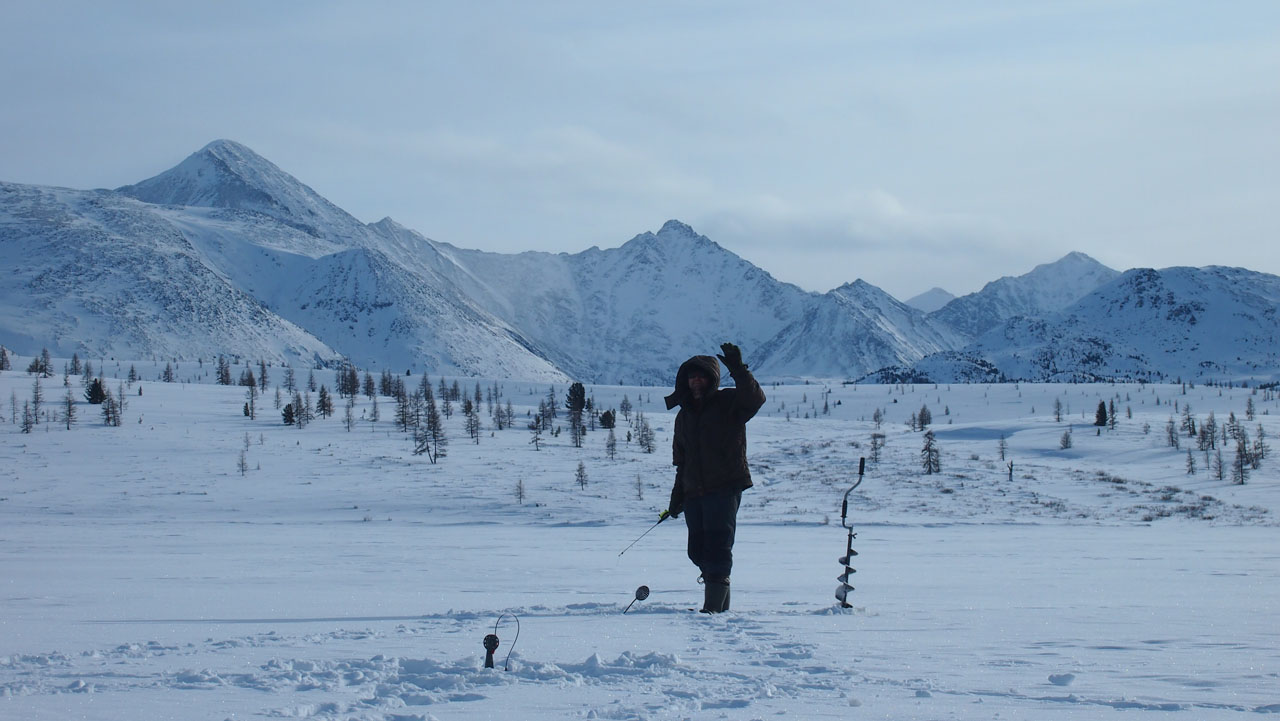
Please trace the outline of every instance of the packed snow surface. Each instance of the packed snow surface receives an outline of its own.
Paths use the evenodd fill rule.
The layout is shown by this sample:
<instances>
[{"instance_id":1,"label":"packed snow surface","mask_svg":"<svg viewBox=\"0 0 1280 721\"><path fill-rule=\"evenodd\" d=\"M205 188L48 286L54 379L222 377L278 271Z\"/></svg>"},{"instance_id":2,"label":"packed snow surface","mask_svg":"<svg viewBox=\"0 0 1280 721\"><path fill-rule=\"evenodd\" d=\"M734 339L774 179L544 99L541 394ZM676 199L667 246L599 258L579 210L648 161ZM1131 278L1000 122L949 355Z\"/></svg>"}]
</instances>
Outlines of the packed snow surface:
<instances>
[{"instance_id":1,"label":"packed snow surface","mask_svg":"<svg viewBox=\"0 0 1280 721\"><path fill-rule=\"evenodd\" d=\"M1189 406L1198 422L1236 415L1251 438L1280 434L1272 392L1177 385L802 385L765 387L769 402L748 428L754 487L743 494L730 612L714 617L692 612L702 601L695 570L684 557L683 520L663 522L623 555L668 504L672 415L663 408L664 388L590 386L597 409L618 408L624 395L657 431L657 452L643 452L620 416L613 459L599 427L574 449L567 432L532 443L526 417L552 386L479 381L517 411L516 429L494 430L483 402L484 429L473 443L454 404L447 457L433 465L394 424L394 399L356 400L350 431L342 409L301 429L283 425L272 396L284 370L274 367L255 421L244 416L245 388L212 385L213 364L180 363L175 384L155 381L165 363L92 360L127 401L122 427L104 427L78 376L44 378L45 410L30 435L18 429L36 379L17 370L0 374L0 719L431 719L1114 719L1237 719L1280 710L1280 553L1277 549L1277 460L1269 453L1241 486L1213 474L1216 451L1201 452L1184 432L1174 450L1164 429ZM856 533L851 609L833 597L847 541L839 507L878 431L886 444L849 501L848 519ZM942 472L921 472L922 435L905 424L924 405L931 411ZM1099 399L1118 407L1115 429L1092 426ZM484 669L481 641L490 632L500 636L496 668ZM69 389L79 418L69 431L60 417ZM623 614L641 584L653 593ZM332 375L317 370L316 381L333 389ZM1235 456L1234 442L1222 451L1228 470ZM144 380L123 383L132 364Z\"/></svg>"}]
</instances>

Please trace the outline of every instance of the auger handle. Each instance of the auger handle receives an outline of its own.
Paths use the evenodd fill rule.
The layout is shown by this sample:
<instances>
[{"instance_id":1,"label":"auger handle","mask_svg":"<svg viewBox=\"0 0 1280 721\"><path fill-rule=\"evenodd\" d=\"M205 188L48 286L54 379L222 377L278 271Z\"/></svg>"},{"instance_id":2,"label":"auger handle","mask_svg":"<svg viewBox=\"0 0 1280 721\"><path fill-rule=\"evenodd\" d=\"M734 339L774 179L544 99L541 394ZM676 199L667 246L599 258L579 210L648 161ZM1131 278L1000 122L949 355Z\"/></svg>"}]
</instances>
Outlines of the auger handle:
<instances>
[{"instance_id":1,"label":"auger handle","mask_svg":"<svg viewBox=\"0 0 1280 721\"><path fill-rule=\"evenodd\" d=\"M842 526L851 530L851 526L847 524L848 499L851 492L857 488L863 481L865 469L865 457L860 457L858 476L858 480L845 492L842 502L842 510L841 512Z\"/></svg>"}]
</instances>

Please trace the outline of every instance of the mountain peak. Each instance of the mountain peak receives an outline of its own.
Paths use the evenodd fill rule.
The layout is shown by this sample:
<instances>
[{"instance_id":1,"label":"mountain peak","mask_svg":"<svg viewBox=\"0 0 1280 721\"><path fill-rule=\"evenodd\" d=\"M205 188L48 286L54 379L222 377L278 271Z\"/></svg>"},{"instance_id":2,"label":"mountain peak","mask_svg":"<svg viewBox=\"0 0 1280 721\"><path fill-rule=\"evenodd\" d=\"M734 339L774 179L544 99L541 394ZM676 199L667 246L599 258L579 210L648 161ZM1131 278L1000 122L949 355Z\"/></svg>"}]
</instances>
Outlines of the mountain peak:
<instances>
[{"instance_id":1,"label":"mountain peak","mask_svg":"<svg viewBox=\"0 0 1280 721\"><path fill-rule=\"evenodd\" d=\"M829 292L828 295L840 296L853 301L871 304L879 307L906 306L884 290L862 279L858 278Z\"/></svg>"},{"instance_id":2,"label":"mountain peak","mask_svg":"<svg viewBox=\"0 0 1280 721\"><path fill-rule=\"evenodd\" d=\"M860 278L837 287L833 292L865 292L869 290L880 290L875 286Z\"/></svg>"},{"instance_id":3,"label":"mountain peak","mask_svg":"<svg viewBox=\"0 0 1280 721\"><path fill-rule=\"evenodd\" d=\"M1109 270L1101 263L1087 254L1077 251L1072 251L1056 261L1036 266L1031 273L1043 270L1059 270L1069 268L1076 269L1095 270L1100 269Z\"/></svg>"},{"instance_id":4,"label":"mountain peak","mask_svg":"<svg viewBox=\"0 0 1280 721\"><path fill-rule=\"evenodd\" d=\"M240 157L250 159L255 159L260 162L269 163L265 159L243 144L227 139L215 139L202 148L198 153L207 153L224 156Z\"/></svg>"},{"instance_id":5,"label":"mountain peak","mask_svg":"<svg viewBox=\"0 0 1280 721\"><path fill-rule=\"evenodd\" d=\"M117 188L117 192L154 204L235 209L261 213L317 237L360 223L304 184L243 144L220 138L208 144L169 170L136 184Z\"/></svg>"},{"instance_id":6,"label":"mountain peak","mask_svg":"<svg viewBox=\"0 0 1280 721\"><path fill-rule=\"evenodd\" d=\"M659 231L652 236L655 240L669 248L673 246L680 247L702 249L722 249L719 245L704 235L699 233L689 225L677 220L673 219L665 222Z\"/></svg>"},{"instance_id":7,"label":"mountain peak","mask_svg":"<svg viewBox=\"0 0 1280 721\"><path fill-rule=\"evenodd\" d=\"M1003 277L985 285L982 290L950 301L934 313L939 319L974 338L1014 316L1036 316L1059 312L1120 275L1118 271L1109 268L1083 253L1072 252L1053 262L1039 265L1024 275Z\"/></svg>"},{"instance_id":8,"label":"mountain peak","mask_svg":"<svg viewBox=\"0 0 1280 721\"><path fill-rule=\"evenodd\" d=\"M940 309L956 297L944 289L938 287L934 287L905 301L906 305L916 308L926 313L930 313Z\"/></svg>"},{"instance_id":9,"label":"mountain peak","mask_svg":"<svg viewBox=\"0 0 1280 721\"><path fill-rule=\"evenodd\" d=\"M669 235L690 237L695 239L701 237L694 231L692 227L678 220L672 219L667 221L657 233L660 236Z\"/></svg>"},{"instance_id":10,"label":"mountain peak","mask_svg":"<svg viewBox=\"0 0 1280 721\"><path fill-rule=\"evenodd\" d=\"M376 229L380 229L390 231L395 231L408 230L407 228L389 216L385 216L380 220L370 225Z\"/></svg>"},{"instance_id":11,"label":"mountain peak","mask_svg":"<svg viewBox=\"0 0 1280 721\"><path fill-rule=\"evenodd\" d=\"M676 251L687 252L693 250L708 248L718 248L720 247L708 238L699 234L690 226L678 220L671 219L665 222L658 232L647 231L634 237L623 246L638 252L669 252Z\"/></svg>"}]
</instances>

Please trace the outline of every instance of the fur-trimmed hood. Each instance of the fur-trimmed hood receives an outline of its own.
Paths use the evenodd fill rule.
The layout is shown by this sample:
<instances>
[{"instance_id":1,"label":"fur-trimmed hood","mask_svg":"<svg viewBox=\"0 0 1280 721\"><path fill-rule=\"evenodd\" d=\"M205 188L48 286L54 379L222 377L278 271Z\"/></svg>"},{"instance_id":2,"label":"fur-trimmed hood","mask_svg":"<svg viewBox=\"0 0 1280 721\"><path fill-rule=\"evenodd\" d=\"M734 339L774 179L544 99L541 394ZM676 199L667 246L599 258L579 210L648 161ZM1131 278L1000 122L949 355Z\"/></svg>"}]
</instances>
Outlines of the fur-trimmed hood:
<instances>
[{"instance_id":1,"label":"fur-trimmed hood","mask_svg":"<svg viewBox=\"0 0 1280 721\"><path fill-rule=\"evenodd\" d=\"M720 382L720 365L718 360L715 356L705 355L698 355L690 358L681 365L677 373L674 392L665 398L667 410L683 405L692 399L687 382L690 371L694 369L702 370L709 377L711 382L707 394L709 396L718 390Z\"/></svg>"}]
</instances>

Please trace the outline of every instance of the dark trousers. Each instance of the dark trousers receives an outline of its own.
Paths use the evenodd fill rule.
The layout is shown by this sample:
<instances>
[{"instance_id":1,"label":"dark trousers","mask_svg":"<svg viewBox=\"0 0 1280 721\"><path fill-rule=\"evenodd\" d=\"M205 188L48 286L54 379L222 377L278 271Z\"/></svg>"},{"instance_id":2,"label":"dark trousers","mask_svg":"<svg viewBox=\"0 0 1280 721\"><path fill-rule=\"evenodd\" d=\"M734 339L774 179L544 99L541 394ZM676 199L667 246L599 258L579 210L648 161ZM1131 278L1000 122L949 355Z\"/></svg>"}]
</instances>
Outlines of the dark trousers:
<instances>
[{"instance_id":1,"label":"dark trousers","mask_svg":"<svg viewBox=\"0 0 1280 721\"><path fill-rule=\"evenodd\" d=\"M728 582L732 567L732 552L736 529L736 516L740 503L741 491L714 493L686 500L683 511L688 529L688 557L701 570L704 580L710 582Z\"/></svg>"}]
</instances>

